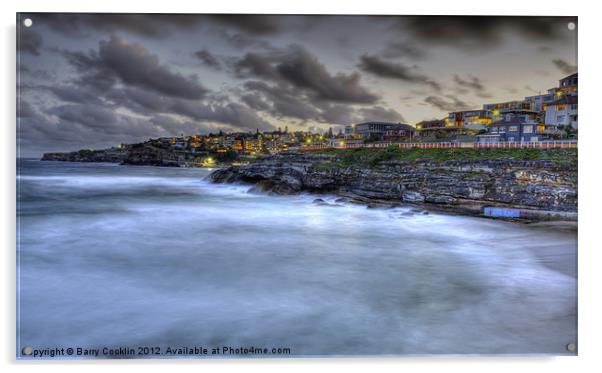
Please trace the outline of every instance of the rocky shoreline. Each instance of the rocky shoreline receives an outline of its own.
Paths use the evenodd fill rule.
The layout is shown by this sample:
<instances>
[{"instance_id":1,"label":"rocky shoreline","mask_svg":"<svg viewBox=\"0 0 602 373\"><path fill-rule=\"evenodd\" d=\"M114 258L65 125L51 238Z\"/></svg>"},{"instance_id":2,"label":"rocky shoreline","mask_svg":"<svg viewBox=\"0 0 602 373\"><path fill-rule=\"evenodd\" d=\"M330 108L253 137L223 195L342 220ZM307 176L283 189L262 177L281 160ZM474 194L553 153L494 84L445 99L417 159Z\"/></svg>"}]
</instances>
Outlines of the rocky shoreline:
<instances>
[{"instance_id":1,"label":"rocky shoreline","mask_svg":"<svg viewBox=\"0 0 602 373\"><path fill-rule=\"evenodd\" d=\"M384 161L374 165L360 165L344 166L335 154L281 153L260 159L248 165L227 167L215 171L209 176L212 181L218 183L231 183L236 182L253 184L255 190L277 194L297 194L303 192L322 194L334 194L349 202L366 204L370 207L385 207L409 205L425 209L467 215L495 217L529 222L549 220L575 221L577 217L577 170L574 165L546 160L525 160L509 158L435 161L431 159L397 160Z\"/></svg>"}]
</instances>

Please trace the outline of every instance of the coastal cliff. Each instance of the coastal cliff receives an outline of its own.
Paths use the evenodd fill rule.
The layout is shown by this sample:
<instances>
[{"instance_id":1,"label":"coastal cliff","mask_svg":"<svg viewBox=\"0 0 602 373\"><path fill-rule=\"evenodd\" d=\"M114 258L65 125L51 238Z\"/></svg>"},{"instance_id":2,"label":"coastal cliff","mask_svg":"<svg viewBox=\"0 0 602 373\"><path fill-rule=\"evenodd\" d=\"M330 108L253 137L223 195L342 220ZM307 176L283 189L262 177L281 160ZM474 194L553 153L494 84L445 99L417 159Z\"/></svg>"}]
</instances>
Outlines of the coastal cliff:
<instances>
[{"instance_id":1,"label":"coastal cliff","mask_svg":"<svg viewBox=\"0 0 602 373\"><path fill-rule=\"evenodd\" d=\"M255 184L257 189L278 194L295 194L303 192L336 194L352 202L364 203L375 206L409 204L467 214L482 215L485 207L502 207L522 210L520 217L529 220L576 220L577 202L577 178L576 153L566 153L559 149L555 149L552 157L495 158L495 154L484 157L474 156L470 159L449 159L423 158L405 159L401 157L380 155L351 163L341 154L284 153L262 158L248 165L227 167L213 172L210 177L213 182L242 182Z\"/></svg>"},{"instance_id":2,"label":"coastal cliff","mask_svg":"<svg viewBox=\"0 0 602 373\"><path fill-rule=\"evenodd\" d=\"M56 161L79 162L96 162L119 163L123 162L127 155L125 151L114 149L92 150L82 150L70 152L66 152L44 153L41 159L43 161Z\"/></svg>"},{"instance_id":3,"label":"coastal cliff","mask_svg":"<svg viewBox=\"0 0 602 373\"><path fill-rule=\"evenodd\" d=\"M187 161L193 162L197 159L181 152L170 151L146 144L134 144L125 149L114 148L99 150L82 150L70 152L54 153L43 153L42 161L92 162L118 163L132 165L149 165L154 166L177 167L181 164Z\"/></svg>"}]
</instances>

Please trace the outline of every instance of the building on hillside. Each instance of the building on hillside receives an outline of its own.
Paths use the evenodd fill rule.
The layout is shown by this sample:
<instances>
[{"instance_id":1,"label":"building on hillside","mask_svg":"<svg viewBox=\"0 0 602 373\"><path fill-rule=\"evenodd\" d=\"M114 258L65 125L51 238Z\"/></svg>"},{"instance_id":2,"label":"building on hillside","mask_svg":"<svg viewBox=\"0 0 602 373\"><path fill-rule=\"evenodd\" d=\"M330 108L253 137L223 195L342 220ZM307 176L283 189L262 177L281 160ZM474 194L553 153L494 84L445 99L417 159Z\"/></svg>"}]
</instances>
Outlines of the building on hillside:
<instances>
[{"instance_id":1,"label":"building on hillside","mask_svg":"<svg viewBox=\"0 0 602 373\"><path fill-rule=\"evenodd\" d=\"M447 126L447 118L443 119L426 120L419 122L415 125L419 137L432 137L439 133L441 134L450 132L450 130L454 130L456 127Z\"/></svg>"},{"instance_id":2,"label":"building on hillside","mask_svg":"<svg viewBox=\"0 0 602 373\"><path fill-rule=\"evenodd\" d=\"M416 124L417 135L422 138L430 138L431 140L438 139L450 139L455 136L459 136L467 134L471 131L465 127L461 126L450 125L448 117L442 119L428 120L422 121Z\"/></svg>"},{"instance_id":3,"label":"building on hillside","mask_svg":"<svg viewBox=\"0 0 602 373\"><path fill-rule=\"evenodd\" d=\"M221 140L221 145L228 148L232 148L235 142L236 142L236 138L233 136L223 136Z\"/></svg>"},{"instance_id":4,"label":"building on hillside","mask_svg":"<svg viewBox=\"0 0 602 373\"><path fill-rule=\"evenodd\" d=\"M355 124L350 124L352 125L346 125L344 128L344 135L345 137L349 137L354 135Z\"/></svg>"},{"instance_id":5,"label":"building on hillside","mask_svg":"<svg viewBox=\"0 0 602 373\"><path fill-rule=\"evenodd\" d=\"M420 131L421 130L425 130L433 128L442 128L446 126L446 124L445 120L439 119L436 119L432 120L426 120L419 122L415 125L416 130Z\"/></svg>"},{"instance_id":6,"label":"building on hillside","mask_svg":"<svg viewBox=\"0 0 602 373\"><path fill-rule=\"evenodd\" d=\"M399 125L391 126L385 129L384 133L382 135L382 141L389 142L396 142L408 140L412 140L416 135L416 129L410 125L406 124L401 124Z\"/></svg>"},{"instance_id":7,"label":"building on hillside","mask_svg":"<svg viewBox=\"0 0 602 373\"><path fill-rule=\"evenodd\" d=\"M373 121L375 122L369 122L354 124L345 127L345 137L351 139L359 139L377 141L399 141L405 139L412 138L415 134L415 128L407 124L398 123L380 122Z\"/></svg>"},{"instance_id":8,"label":"building on hillside","mask_svg":"<svg viewBox=\"0 0 602 373\"><path fill-rule=\"evenodd\" d=\"M514 116L519 115L528 115L530 118L535 119L538 113L533 108L533 103L527 100L522 100L520 101L511 101L498 103L484 104L483 109L490 112L492 123L497 122L508 119L508 113Z\"/></svg>"},{"instance_id":9,"label":"building on hillside","mask_svg":"<svg viewBox=\"0 0 602 373\"><path fill-rule=\"evenodd\" d=\"M450 112L446 120L446 125L452 127L465 127L480 126L483 128L488 125L492 123L492 119L491 112L484 110L470 110L464 111Z\"/></svg>"},{"instance_id":10,"label":"building on hillside","mask_svg":"<svg viewBox=\"0 0 602 373\"><path fill-rule=\"evenodd\" d=\"M559 136L561 132L554 126L540 123L527 115L516 115L507 117L500 121L492 123L487 129L487 134L476 135L480 143L515 142L535 142L545 140Z\"/></svg>"},{"instance_id":11,"label":"building on hillside","mask_svg":"<svg viewBox=\"0 0 602 373\"><path fill-rule=\"evenodd\" d=\"M548 89L547 93L538 95L525 97L525 101L530 102L534 111L538 112L541 121L550 124L558 121L555 117L562 114L556 114L547 110L548 106L552 104L557 105L562 104L562 98L566 96L572 96L577 97L578 93L578 74L576 73L560 79L558 87ZM576 99L575 100L574 114L564 113L568 116L575 116L574 122L576 122ZM566 101L573 101L571 98ZM556 107L554 111L559 110Z\"/></svg>"},{"instance_id":12,"label":"building on hillside","mask_svg":"<svg viewBox=\"0 0 602 373\"><path fill-rule=\"evenodd\" d=\"M545 118L544 124L548 125L561 126L566 126L570 125L577 130L578 126L578 96L569 94L562 96L558 99L546 105Z\"/></svg>"},{"instance_id":13,"label":"building on hillside","mask_svg":"<svg viewBox=\"0 0 602 373\"><path fill-rule=\"evenodd\" d=\"M547 92L549 93L525 97L525 101L529 102L533 111L540 112L544 112L546 105L552 102L557 98L554 91L556 89L552 89Z\"/></svg>"},{"instance_id":14,"label":"building on hillside","mask_svg":"<svg viewBox=\"0 0 602 373\"><path fill-rule=\"evenodd\" d=\"M173 143L171 145L171 149L176 150L183 150L187 149L188 145L188 141L184 139L178 139Z\"/></svg>"},{"instance_id":15,"label":"building on hillside","mask_svg":"<svg viewBox=\"0 0 602 373\"><path fill-rule=\"evenodd\" d=\"M577 95L578 91L578 73L574 73L559 80L559 86L556 90L562 94L560 95L565 95L569 94L573 95Z\"/></svg>"}]
</instances>

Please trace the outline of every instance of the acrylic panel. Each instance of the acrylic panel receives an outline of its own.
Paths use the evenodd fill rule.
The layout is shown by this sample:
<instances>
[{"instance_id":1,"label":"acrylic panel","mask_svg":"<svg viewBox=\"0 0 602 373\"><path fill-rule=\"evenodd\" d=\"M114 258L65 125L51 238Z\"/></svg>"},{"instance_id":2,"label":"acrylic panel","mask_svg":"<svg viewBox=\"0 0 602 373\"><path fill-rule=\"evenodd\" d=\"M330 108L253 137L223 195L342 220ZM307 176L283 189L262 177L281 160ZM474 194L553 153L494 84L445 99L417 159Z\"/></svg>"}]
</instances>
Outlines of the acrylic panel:
<instances>
[{"instance_id":1,"label":"acrylic panel","mask_svg":"<svg viewBox=\"0 0 602 373\"><path fill-rule=\"evenodd\" d=\"M352 356L577 354L577 164L578 132L577 17L500 16L308 15L17 13L17 359L130 359L283 358Z\"/></svg>"}]
</instances>

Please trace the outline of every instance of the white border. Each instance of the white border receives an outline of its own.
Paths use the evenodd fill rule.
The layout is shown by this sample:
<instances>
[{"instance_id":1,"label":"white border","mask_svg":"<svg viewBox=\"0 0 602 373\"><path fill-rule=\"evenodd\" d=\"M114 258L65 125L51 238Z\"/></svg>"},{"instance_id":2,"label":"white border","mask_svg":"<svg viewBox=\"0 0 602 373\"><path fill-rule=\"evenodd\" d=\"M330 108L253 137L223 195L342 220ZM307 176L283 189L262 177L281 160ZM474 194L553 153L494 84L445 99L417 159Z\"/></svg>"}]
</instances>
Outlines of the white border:
<instances>
[{"instance_id":1,"label":"white border","mask_svg":"<svg viewBox=\"0 0 602 373\"><path fill-rule=\"evenodd\" d=\"M101 2L84 2L80 0L64 0L42 1L21 0L16 4L2 3L3 56L1 60L4 86L1 102L5 121L1 125L2 155L0 169L3 183L1 223L3 248L2 322L4 334L0 340L0 354L4 368L28 371L42 369L46 372L75 372L84 368L94 371L138 369L138 365L151 372L161 372L172 366L186 371L243 369L256 372L289 370L302 372L310 369L362 371L369 367L392 371L407 370L431 371L437 369L466 372L531 370L542 368L550 372L580 371L595 366L600 344L598 333L602 311L600 305L600 257L601 245L596 230L601 219L596 212L602 211L599 200L602 181L599 177L602 135L596 115L601 104L596 93L602 86L598 72L601 59L598 37L600 21L593 2L559 1L518 1L488 2L472 0L397 2L382 0L307 0L295 3L278 0L229 1L221 0L216 2L171 0L167 2L108 0ZM478 14L501 15L579 15L580 130L579 141L580 200L579 215L579 357L531 357L385 358L257 360L134 361L58 362L24 362L15 360L15 113L15 20L17 11L87 12L266 13L338 14Z\"/></svg>"}]
</instances>

